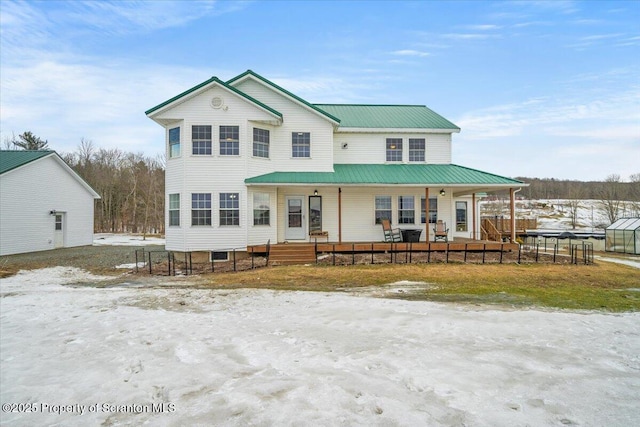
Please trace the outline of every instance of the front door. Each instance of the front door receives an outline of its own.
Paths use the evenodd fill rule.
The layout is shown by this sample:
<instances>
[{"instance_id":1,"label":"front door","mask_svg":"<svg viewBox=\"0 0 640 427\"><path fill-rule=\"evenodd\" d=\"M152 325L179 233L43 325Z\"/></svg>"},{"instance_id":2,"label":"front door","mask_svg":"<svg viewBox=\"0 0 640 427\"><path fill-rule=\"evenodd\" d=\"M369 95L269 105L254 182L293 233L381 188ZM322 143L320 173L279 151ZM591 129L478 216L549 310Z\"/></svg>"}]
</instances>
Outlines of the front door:
<instances>
[{"instance_id":1,"label":"front door","mask_svg":"<svg viewBox=\"0 0 640 427\"><path fill-rule=\"evenodd\" d=\"M304 212L304 196L286 196L286 209L285 240L305 240Z\"/></svg>"},{"instance_id":2,"label":"front door","mask_svg":"<svg viewBox=\"0 0 640 427\"><path fill-rule=\"evenodd\" d=\"M55 214L54 229L54 248L59 248L64 247L64 216L60 213Z\"/></svg>"}]
</instances>

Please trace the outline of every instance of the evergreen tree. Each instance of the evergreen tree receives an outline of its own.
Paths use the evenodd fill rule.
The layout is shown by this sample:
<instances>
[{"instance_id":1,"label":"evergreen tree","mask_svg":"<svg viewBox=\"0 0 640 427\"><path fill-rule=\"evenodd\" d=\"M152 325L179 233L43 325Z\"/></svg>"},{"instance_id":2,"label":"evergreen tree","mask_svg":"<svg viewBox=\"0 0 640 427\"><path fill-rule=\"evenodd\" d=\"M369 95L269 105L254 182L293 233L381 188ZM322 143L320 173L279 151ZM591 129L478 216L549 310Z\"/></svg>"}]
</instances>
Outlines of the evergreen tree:
<instances>
[{"instance_id":1,"label":"evergreen tree","mask_svg":"<svg viewBox=\"0 0 640 427\"><path fill-rule=\"evenodd\" d=\"M25 131L24 133L19 135L17 140L14 139L12 142L14 145L25 150L47 150L49 149L47 140L43 140L35 135L29 131Z\"/></svg>"}]
</instances>

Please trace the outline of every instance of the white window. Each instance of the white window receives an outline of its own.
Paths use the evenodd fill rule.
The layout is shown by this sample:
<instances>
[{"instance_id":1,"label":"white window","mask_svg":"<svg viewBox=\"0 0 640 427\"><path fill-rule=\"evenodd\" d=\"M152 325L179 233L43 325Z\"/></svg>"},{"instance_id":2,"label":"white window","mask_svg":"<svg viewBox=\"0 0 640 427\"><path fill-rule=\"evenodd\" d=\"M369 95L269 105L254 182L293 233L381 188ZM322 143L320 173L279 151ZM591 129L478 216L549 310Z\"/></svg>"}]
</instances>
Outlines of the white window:
<instances>
[{"instance_id":1,"label":"white window","mask_svg":"<svg viewBox=\"0 0 640 427\"><path fill-rule=\"evenodd\" d=\"M180 127L169 129L169 158L180 157Z\"/></svg>"},{"instance_id":2,"label":"white window","mask_svg":"<svg viewBox=\"0 0 640 427\"><path fill-rule=\"evenodd\" d=\"M419 139L409 139L409 161L414 162L425 162L425 141L424 137Z\"/></svg>"},{"instance_id":3,"label":"white window","mask_svg":"<svg viewBox=\"0 0 640 427\"><path fill-rule=\"evenodd\" d=\"M169 226L180 226L180 194L169 194Z\"/></svg>"},{"instance_id":4,"label":"white window","mask_svg":"<svg viewBox=\"0 0 640 427\"><path fill-rule=\"evenodd\" d=\"M262 129L258 128L253 128L253 156L265 158L269 158L269 154L270 134L269 130Z\"/></svg>"},{"instance_id":5,"label":"white window","mask_svg":"<svg viewBox=\"0 0 640 427\"><path fill-rule=\"evenodd\" d=\"M310 158L310 132L292 132L292 157Z\"/></svg>"},{"instance_id":6,"label":"white window","mask_svg":"<svg viewBox=\"0 0 640 427\"><path fill-rule=\"evenodd\" d=\"M239 225L239 193L220 193L220 226Z\"/></svg>"},{"instance_id":7,"label":"white window","mask_svg":"<svg viewBox=\"0 0 640 427\"><path fill-rule=\"evenodd\" d=\"M456 201L456 231L467 231L467 202L463 201Z\"/></svg>"},{"instance_id":8,"label":"white window","mask_svg":"<svg viewBox=\"0 0 640 427\"><path fill-rule=\"evenodd\" d=\"M270 197L268 193L255 193L253 196L253 217L254 225L270 225Z\"/></svg>"},{"instance_id":9,"label":"white window","mask_svg":"<svg viewBox=\"0 0 640 427\"><path fill-rule=\"evenodd\" d=\"M192 128L192 155L212 155L212 127L209 125L193 125Z\"/></svg>"},{"instance_id":10,"label":"white window","mask_svg":"<svg viewBox=\"0 0 640 427\"><path fill-rule=\"evenodd\" d=\"M219 136L220 144L220 155L239 155L239 126L220 126Z\"/></svg>"},{"instance_id":11,"label":"white window","mask_svg":"<svg viewBox=\"0 0 640 427\"><path fill-rule=\"evenodd\" d=\"M429 223L435 224L437 220L437 198L429 198ZM425 224L427 216L426 215L426 206L425 199L423 196L421 199L421 223Z\"/></svg>"},{"instance_id":12,"label":"white window","mask_svg":"<svg viewBox=\"0 0 640 427\"><path fill-rule=\"evenodd\" d=\"M398 224L415 224L415 201L413 196L398 196Z\"/></svg>"},{"instance_id":13,"label":"white window","mask_svg":"<svg viewBox=\"0 0 640 427\"><path fill-rule=\"evenodd\" d=\"M388 219L391 223L392 219L392 211L391 196L375 196L375 223L380 224L383 219Z\"/></svg>"},{"instance_id":14,"label":"white window","mask_svg":"<svg viewBox=\"0 0 640 427\"><path fill-rule=\"evenodd\" d=\"M386 138L386 161L391 162L402 162L402 146L403 140L400 138Z\"/></svg>"},{"instance_id":15,"label":"white window","mask_svg":"<svg viewBox=\"0 0 640 427\"><path fill-rule=\"evenodd\" d=\"M212 225L211 208L211 193L192 193L192 226Z\"/></svg>"}]
</instances>

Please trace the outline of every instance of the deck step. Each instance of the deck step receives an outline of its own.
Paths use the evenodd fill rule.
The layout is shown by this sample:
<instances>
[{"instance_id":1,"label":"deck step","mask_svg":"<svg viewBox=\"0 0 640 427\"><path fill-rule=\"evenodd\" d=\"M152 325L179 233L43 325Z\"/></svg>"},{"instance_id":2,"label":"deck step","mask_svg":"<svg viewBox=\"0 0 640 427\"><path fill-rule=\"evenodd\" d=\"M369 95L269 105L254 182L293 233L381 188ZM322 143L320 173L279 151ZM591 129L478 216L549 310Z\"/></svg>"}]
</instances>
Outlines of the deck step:
<instances>
[{"instance_id":1,"label":"deck step","mask_svg":"<svg viewBox=\"0 0 640 427\"><path fill-rule=\"evenodd\" d=\"M316 259L315 249L315 245L297 244L292 244L290 245L275 245L271 246L269 256L269 263L275 265L283 265L306 264L315 263Z\"/></svg>"}]
</instances>

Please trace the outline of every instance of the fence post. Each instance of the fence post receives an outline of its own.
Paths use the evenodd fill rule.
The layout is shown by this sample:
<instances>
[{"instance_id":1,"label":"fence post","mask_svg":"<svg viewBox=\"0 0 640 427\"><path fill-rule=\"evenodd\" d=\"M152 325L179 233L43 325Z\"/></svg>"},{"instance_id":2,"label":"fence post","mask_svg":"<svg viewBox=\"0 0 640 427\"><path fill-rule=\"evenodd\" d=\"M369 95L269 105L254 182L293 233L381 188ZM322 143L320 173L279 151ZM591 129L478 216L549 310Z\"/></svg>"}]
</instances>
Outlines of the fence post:
<instances>
[{"instance_id":1,"label":"fence post","mask_svg":"<svg viewBox=\"0 0 640 427\"><path fill-rule=\"evenodd\" d=\"M149 273L152 274L152 270L151 257L151 252L148 252L149 268Z\"/></svg>"},{"instance_id":2,"label":"fence post","mask_svg":"<svg viewBox=\"0 0 640 427\"><path fill-rule=\"evenodd\" d=\"M237 270L236 265L236 251L234 247L233 252L233 260L234 272L238 271Z\"/></svg>"},{"instance_id":3,"label":"fence post","mask_svg":"<svg viewBox=\"0 0 640 427\"><path fill-rule=\"evenodd\" d=\"M374 246L372 242L371 247L371 263L373 266L374 262L374 250L373 248Z\"/></svg>"},{"instance_id":4,"label":"fence post","mask_svg":"<svg viewBox=\"0 0 640 427\"><path fill-rule=\"evenodd\" d=\"M167 252L168 268L168 276L171 276L171 261L170 252Z\"/></svg>"}]
</instances>

